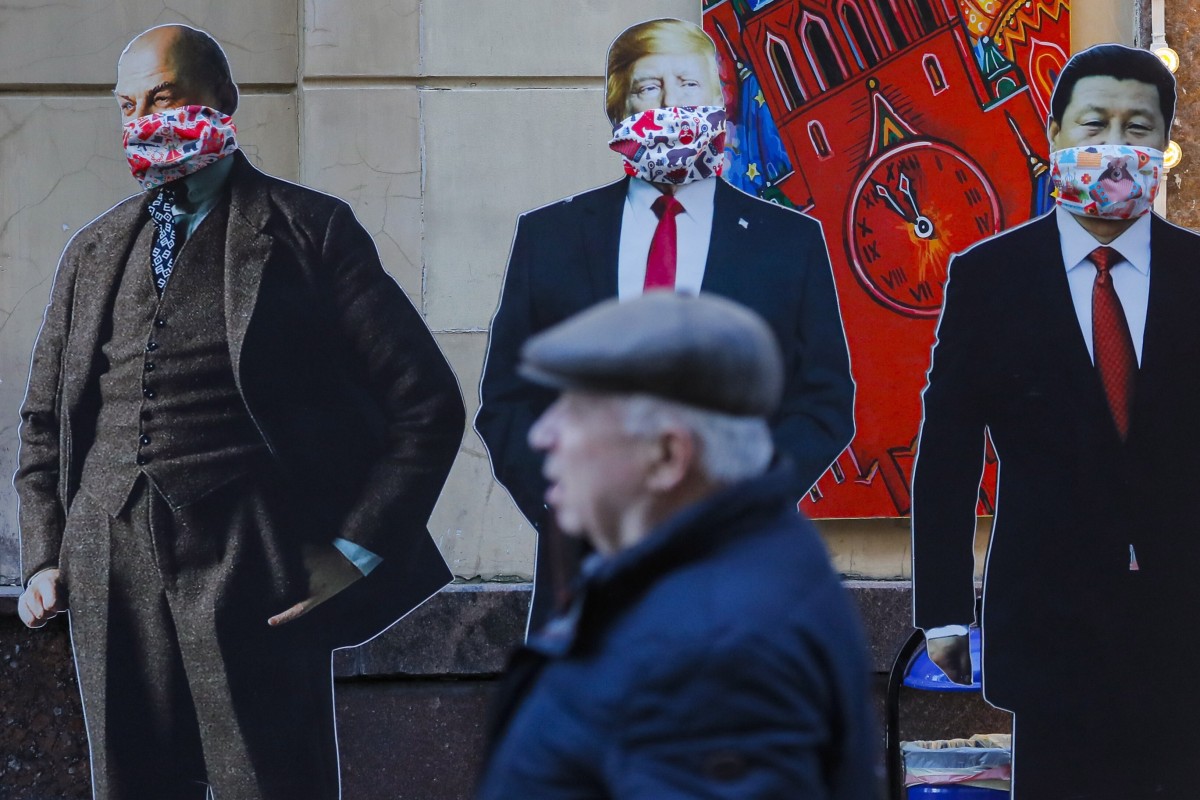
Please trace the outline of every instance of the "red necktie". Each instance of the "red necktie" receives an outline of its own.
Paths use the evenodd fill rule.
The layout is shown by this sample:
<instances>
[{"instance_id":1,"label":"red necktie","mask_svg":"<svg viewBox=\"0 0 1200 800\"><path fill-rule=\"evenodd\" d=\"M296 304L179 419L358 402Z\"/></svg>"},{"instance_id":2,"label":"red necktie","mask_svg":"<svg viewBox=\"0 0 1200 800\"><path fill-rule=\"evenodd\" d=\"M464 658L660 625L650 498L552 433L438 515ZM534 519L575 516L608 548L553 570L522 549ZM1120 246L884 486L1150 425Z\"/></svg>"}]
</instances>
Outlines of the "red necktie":
<instances>
[{"instance_id":1,"label":"red necktie","mask_svg":"<svg viewBox=\"0 0 1200 800\"><path fill-rule=\"evenodd\" d=\"M651 208L659 219L650 247L647 262L644 285L644 290L663 288L673 289L675 285L677 253L677 234L675 217L685 209L672 195L662 195L656 199Z\"/></svg>"},{"instance_id":2,"label":"red necktie","mask_svg":"<svg viewBox=\"0 0 1200 800\"><path fill-rule=\"evenodd\" d=\"M1128 433L1135 380L1138 368L1134 346L1125 315L1111 278L1110 267L1122 259L1119 252L1110 247L1098 247L1087 257L1097 267L1092 296L1092 317L1094 358L1107 398L1112 418L1123 441Z\"/></svg>"}]
</instances>

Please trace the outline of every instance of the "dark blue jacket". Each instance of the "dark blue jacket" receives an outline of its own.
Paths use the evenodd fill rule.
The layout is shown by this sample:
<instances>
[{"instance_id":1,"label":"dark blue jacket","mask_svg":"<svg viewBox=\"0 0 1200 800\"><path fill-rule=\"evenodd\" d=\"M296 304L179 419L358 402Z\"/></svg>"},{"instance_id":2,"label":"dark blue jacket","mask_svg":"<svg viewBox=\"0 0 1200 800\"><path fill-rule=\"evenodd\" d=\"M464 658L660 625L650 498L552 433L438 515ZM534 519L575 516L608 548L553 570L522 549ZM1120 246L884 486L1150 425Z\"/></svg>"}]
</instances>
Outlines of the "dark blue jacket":
<instances>
[{"instance_id":1,"label":"dark blue jacket","mask_svg":"<svg viewBox=\"0 0 1200 800\"><path fill-rule=\"evenodd\" d=\"M639 544L608 559L596 557L586 565L579 594L570 611L549 624L517 653L498 705L491 752L478 795L481 800L540 798L789 798L854 800L875 797L876 730L869 707L867 656L858 618L811 524L793 510L790 474L779 471L730 488L676 515Z\"/></svg>"}]
</instances>

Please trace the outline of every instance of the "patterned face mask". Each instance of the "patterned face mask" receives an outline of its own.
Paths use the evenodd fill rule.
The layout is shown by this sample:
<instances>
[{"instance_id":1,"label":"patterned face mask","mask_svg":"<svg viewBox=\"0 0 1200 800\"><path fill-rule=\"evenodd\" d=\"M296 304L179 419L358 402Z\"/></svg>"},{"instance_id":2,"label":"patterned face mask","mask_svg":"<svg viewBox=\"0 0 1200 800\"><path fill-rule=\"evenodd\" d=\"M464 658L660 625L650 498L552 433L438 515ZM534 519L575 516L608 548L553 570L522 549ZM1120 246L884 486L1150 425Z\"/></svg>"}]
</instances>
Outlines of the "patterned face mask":
<instances>
[{"instance_id":1,"label":"patterned face mask","mask_svg":"<svg viewBox=\"0 0 1200 800\"><path fill-rule=\"evenodd\" d=\"M626 174L654 183L684 184L722 174L725 135L725 109L714 106L672 107L648 110L633 115L617 124L609 147L624 158Z\"/></svg>"},{"instance_id":2,"label":"patterned face mask","mask_svg":"<svg viewBox=\"0 0 1200 800\"><path fill-rule=\"evenodd\" d=\"M1067 148L1051 152L1051 173L1058 205L1076 215L1122 220L1140 217L1149 211L1158 192L1163 158L1162 151L1138 146L1107 144L1092 146Z\"/></svg>"},{"instance_id":3,"label":"patterned face mask","mask_svg":"<svg viewBox=\"0 0 1200 800\"><path fill-rule=\"evenodd\" d=\"M229 115L205 106L190 105L141 117L125 123L123 145L132 174L145 191L187 176L233 153L238 148L235 138L236 128Z\"/></svg>"}]
</instances>

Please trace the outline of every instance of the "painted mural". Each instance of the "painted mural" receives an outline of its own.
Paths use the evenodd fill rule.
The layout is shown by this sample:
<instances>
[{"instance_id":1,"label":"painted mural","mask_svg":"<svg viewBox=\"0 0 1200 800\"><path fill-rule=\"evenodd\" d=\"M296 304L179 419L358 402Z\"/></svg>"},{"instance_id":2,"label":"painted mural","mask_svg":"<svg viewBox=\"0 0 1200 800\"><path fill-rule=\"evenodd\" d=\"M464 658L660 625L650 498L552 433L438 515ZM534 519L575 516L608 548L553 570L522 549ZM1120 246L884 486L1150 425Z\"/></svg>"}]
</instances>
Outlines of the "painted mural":
<instances>
[{"instance_id":1,"label":"painted mural","mask_svg":"<svg viewBox=\"0 0 1200 800\"><path fill-rule=\"evenodd\" d=\"M1069 53L1069 1L1057 0L705 0L704 27L718 45L730 123L727 180L749 193L800 209L822 221L832 260L857 388L855 439L801 504L809 515L821 518L897 516L909 513L911 469L921 415L920 401L950 256L975 242L1051 209L1046 123L1053 84ZM988 459L979 512L992 512L995 463Z\"/></svg>"}]
</instances>

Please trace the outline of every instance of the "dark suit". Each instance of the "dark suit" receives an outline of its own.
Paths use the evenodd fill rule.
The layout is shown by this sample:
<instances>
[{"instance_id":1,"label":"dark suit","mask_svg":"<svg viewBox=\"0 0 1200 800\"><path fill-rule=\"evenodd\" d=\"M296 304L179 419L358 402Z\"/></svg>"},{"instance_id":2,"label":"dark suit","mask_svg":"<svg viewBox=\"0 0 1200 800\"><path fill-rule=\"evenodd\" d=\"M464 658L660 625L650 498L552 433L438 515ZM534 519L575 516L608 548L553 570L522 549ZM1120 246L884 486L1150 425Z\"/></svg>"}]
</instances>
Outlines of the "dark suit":
<instances>
[{"instance_id":1,"label":"dark suit","mask_svg":"<svg viewBox=\"0 0 1200 800\"><path fill-rule=\"evenodd\" d=\"M1200 449L1200 329L1195 318L1200 295L1199 237L1156 218L1151 219L1151 278L1144 343L1128 438L1121 442L1074 311L1053 213L979 244L953 260L924 402L924 417L914 478L913 528L915 624L922 628L972 621L972 537L985 431L990 435L1000 462L996 519L986 565L983 603L984 691L989 702L1016 712L1016 788L1058 791L1096 771L1109 781L1096 797L1115 789L1113 770L1095 767L1112 757L1121 778L1142 778L1129 791L1152 791L1153 781L1181 780L1180 766L1142 739L1121 741L1121 734L1151 731L1183 740L1187 725L1178 710L1195 711L1196 636L1176 626L1176 613L1200 607L1195 572L1200 560L1200 537L1189 499L1194 493L1193 462ZM1055 784L1048 787L1040 770L1044 764ZM1131 546L1139 568L1131 570Z\"/></svg>"},{"instance_id":2,"label":"dark suit","mask_svg":"<svg viewBox=\"0 0 1200 800\"><path fill-rule=\"evenodd\" d=\"M451 578L425 527L461 440L463 410L457 382L416 310L381 266L374 245L345 202L255 171L239 152L217 218L227 221L222 247L190 254L195 266L223 272L225 334L242 416L247 412L269 457L240 478L182 509L168 507L143 477L125 508L144 509L155 540L150 551L127 546L128 518L106 531L105 516L80 489L83 464L96 435L99 377L108 368L100 350L113 331L112 307L125 269L143 269L147 254L131 252L147 220L148 195L131 196L75 235L63 254L35 350L23 415L18 479L24 578L48 566L62 565L72 596L72 626L94 760L110 751L107 700L127 692L122 676L144 667L150 656L114 651L108 640L119 587L136 588L160 577L126 573L145 563L161 572L172 623L182 640L196 630L213 640L212 652L182 650L188 681L228 689L231 719L205 735L249 752L249 775L215 775L207 738L203 742L212 783L239 785L228 796L285 796L297 786L309 797L328 796L332 752L269 754L254 751L271 734L286 751L294 731L317 728L316 747L333 746L329 649L366 640L443 586ZM329 544L338 536L383 556L378 569L296 623L269 630L264 621L308 593L298 556L300 543ZM272 663L307 665L294 677L270 671ZM288 763L287 777L267 774ZM304 685L305 696L280 697ZM166 544L157 538L168 529L175 538ZM97 792L104 797L103 774L97 775ZM313 778L310 764L325 769Z\"/></svg>"},{"instance_id":3,"label":"dark suit","mask_svg":"<svg viewBox=\"0 0 1200 800\"><path fill-rule=\"evenodd\" d=\"M787 373L783 404L770 423L778 449L792 460L795 469L794 496L798 500L848 444L853 432L853 383L828 254L819 224L811 218L745 194L716 179L711 238L701 290L734 299L757 312L771 325L782 347ZM534 421L554 399L554 393L522 379L516 371L521 346L531 336L600 301L617 295L617 268L623 207L630 179L625 179L526 213L519 218L499 307L493 320L481 391L482 401L475 424L490 453L494 472L528 520L539 528L543 522L545 481L541 474L542 456L531 451L525 439ZM538 572L544 574L544 560L539 556Z\"/></svg>"}]
</instances>

